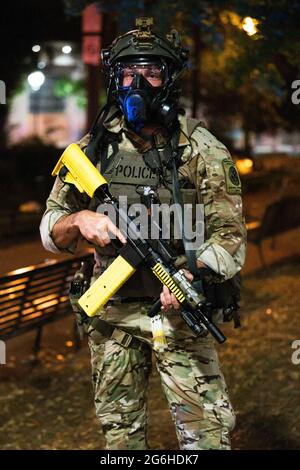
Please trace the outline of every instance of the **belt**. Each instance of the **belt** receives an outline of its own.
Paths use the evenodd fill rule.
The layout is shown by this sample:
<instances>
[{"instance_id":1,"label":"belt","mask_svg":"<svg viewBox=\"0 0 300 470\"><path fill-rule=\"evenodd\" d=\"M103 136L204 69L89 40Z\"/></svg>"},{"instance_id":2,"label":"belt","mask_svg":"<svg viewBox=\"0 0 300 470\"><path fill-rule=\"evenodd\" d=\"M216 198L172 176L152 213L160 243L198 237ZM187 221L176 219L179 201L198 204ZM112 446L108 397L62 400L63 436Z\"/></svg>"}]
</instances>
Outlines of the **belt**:
<instances>
[{"instance_id":1,"label":"belt","mask_svg":"<svg viewBox=\"0 0 300 470\"><path fill-rule=\"evenodd\" d=\"M111 325L105 321L99 318L94 318L90 321L90 325L96 330L109 339L115 340L117 343L126 348L130 347L131 348L141 351L146 348L147 348L147 344L143 343L139 340L127 332L117 328Z\"/></svg>"},{"instance_id":2,"label":"belt","mask_svg":"<svg viewBox=\"0 0 300 470\"><path fill-rule=\"evenodd\" d=\"M94 318L90 322L90 324L93 328L104 336L115 341L122 346L126 348L130 347L131 348L141 351L148 347L147 345L125 331L120 329L113 326L107 322L98 317ZM136 302L143 303L152 303L156 300L151 297L117 297L109 299L107 305L118 305L126 303Z\"/></svg>"}]
</instances>

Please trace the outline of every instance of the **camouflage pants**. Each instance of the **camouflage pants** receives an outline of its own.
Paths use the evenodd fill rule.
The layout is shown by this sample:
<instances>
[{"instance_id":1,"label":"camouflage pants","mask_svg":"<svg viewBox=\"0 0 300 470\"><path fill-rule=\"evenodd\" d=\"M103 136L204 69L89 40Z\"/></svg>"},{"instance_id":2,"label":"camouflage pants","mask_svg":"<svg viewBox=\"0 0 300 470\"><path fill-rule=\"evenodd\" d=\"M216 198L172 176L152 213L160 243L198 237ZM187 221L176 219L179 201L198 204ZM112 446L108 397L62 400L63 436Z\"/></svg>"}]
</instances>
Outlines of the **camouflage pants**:
<instances>
[{"instance_id":1,"label":"camouflage pants","mask_svg":"<svg viewBox=\"0 0 300 470\"><path fill-rule=\"evenodd\" d=\"M225 382L219 366L217 354L211 337L196 339L177 313L170 310L163 318L164 329L168 344L168 350L162 353L155 352L157 369L160 375L162 387L170 409L175 426L180 448L186 450L203 449L230 449L230 433L235 423L235 416L228 395ZM121 346L113 340L109 340L91 328L89 330L89 342L91 353L93 383L95 396L96 415L101 422L106 441L106 449L147 449L147 385L151 362L151 327L149 318L145 314L148 307L134 303L115 306L108 306L101 318L142 340L146 344L142 351Z\"/></svg>"}]
</instances>

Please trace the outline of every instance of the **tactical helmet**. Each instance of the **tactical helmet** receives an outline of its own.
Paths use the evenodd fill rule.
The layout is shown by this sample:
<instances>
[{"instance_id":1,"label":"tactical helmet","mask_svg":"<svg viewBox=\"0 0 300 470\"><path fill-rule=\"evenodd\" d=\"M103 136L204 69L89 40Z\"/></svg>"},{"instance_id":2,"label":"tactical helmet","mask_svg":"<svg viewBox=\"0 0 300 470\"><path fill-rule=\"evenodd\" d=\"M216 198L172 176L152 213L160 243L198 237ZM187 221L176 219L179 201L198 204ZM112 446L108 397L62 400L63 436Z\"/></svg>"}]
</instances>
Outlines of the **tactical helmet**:
<instances>
[{"instance_id":1,"label":"tactical helmet","mask_svg":"<svg viewBox=\"0 0 300 470\"><path fill-rule=\"evenodd\" d=\"M118 61L123 60L129 57L139 59L141 56L145 58L150 57L157 57L164 58L175 65L180 69L185 69L188 57L188 50L182 47L181 40L178 32L174 29L164 38L152 32L151 28L153 25L153 18L137 18L136 23L137 29L120 36L115 39L109 48L102 50L101 55L102 61L104 66L110 68Z\"/></svg>"},{"instance_id":2,"label":"tactical helmet","mask_svg":"<svg viewBox=\"0 0 300 470\"><path fill-rule=\"evenodd\" d=\"M188 50L183 47L178 32L174 29L165 38L152 32L153 18L137 18L136 23L137 29L116 38L109 48L103 50L101 54L103 66L109 73L110 80L108 98L113 98L120 108L127 120L136 130L140 130L148 119L153 116L167 126L172 124L177 115L177 106L179 91L177 80L180 75L187 66ZM124 67L142 67L155 65L160 66L162 82L160 86L154 88L138 71L130 86L124 86L121 76Z\"/></svg>"}]
</instances>

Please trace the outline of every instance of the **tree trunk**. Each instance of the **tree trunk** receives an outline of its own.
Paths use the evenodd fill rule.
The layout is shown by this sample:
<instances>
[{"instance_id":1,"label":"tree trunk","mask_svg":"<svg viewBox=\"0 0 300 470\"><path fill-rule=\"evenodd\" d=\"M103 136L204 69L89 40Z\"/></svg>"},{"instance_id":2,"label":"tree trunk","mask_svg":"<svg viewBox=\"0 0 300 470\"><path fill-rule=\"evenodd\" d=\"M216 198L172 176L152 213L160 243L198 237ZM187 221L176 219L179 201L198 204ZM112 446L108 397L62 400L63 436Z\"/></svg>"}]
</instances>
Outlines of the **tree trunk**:
<instances>
[{"instance_id":1,"label":"tree trunk","mask_svg":"<svg viewBox=\"0 0 300 470\"><path fill-rule=\"evenodd\" d=\"M194 55L194 63L192 75L192 117L197 118L199 102L200 100L199 77L200 79L200 56L201 44L200 31L199 26L195 25L193 27Z\"/></svg>"},{"instance_id":2,"label":"tree trunk","mask_svg":"<svg viewBox=\"0 0 300 470\"><path fill-rule=\"evenodd\" d=\"M93 124L96 117L100 110L100 92L106 88L105 78L101 70L102 64L98 65L99 66L87 65L87 132ZM101 49L108 47L117 35L116 28L116 24L114 16L110 14L102 13L103 17L102 23L101 42Z\"/></svg>"},{"instance_id":3,"label":"tree trunk","mask_svg":"<svg viewBox=\"0 0 300 470\"><path fill-rule=\"evenodd\" d=\"M245 126L244 127L244 149L245 153L250 154L252 153L251 136L250 130Z\"/></svg>"},{"instance_id":4,"label":"tree trunk","mask_svg":"<svg viewBox=\"0 0 300 470\"><path fill-rule=\"evenodd\" d=\"M100 83L101 85L100 73L99 66L90 65L86 65L87 69L87 131L90 130L99 111Z\"/></svg>"},{"instance_id":5,"label":"tree trunk","mask_svg":"<svg viewBox=\"0 0 300 470\"><path fill-rule=\"evenodd\" d=\"M7 136L5 131L5 127L7 119L8 113L8 105L6 104L0 104L0 148L4 148L6 146L7 140Z\"/></svg>"}]
</instances>

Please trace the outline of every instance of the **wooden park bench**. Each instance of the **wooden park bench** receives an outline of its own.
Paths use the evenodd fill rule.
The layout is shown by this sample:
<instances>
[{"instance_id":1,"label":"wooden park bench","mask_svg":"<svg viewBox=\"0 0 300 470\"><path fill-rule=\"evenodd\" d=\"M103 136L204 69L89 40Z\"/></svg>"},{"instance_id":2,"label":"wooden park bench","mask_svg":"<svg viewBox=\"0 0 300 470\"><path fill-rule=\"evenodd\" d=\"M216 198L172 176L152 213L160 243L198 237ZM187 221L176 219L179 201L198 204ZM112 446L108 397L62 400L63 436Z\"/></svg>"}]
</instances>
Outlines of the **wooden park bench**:
<instances>
[{"instance_id":1,"label":"wooden park bench","mask_svg":"<svg viewBox=\"0 0 300 470\"><path fill-rule=\"evenodd\" d=\"M32 330L36 330L36 335L34 343L34 353L38 353L40 349L42 332L43 327L50 322L60 319L72 312L68 296L70 284L73 278L74 273L80 266L82 261L89 259L92 255L88 254L80 257L68 259L63 261L51 260L45 263L18 269L8 273L0 278L0 339L4 341ZM78 345L78 336L76 336L77 343Z\"/></svg>"},{"instance_id":2,"label":"wooden park bench","mask_svg":"<svg viewBox=\"0 0 300 470\"><path fill-rule=\"evenodd\" d=\"M248 241L254 243L258 248L261 261L263 266L266 266L262 245L262 241L267 238L272 237L274 242L276 236L289 230L295 229L300 226L300 196L291 196L282 198L270 204L266 209L261 221L254 221L247 223L248 235Z\"/></svg>"}]
</instances>

